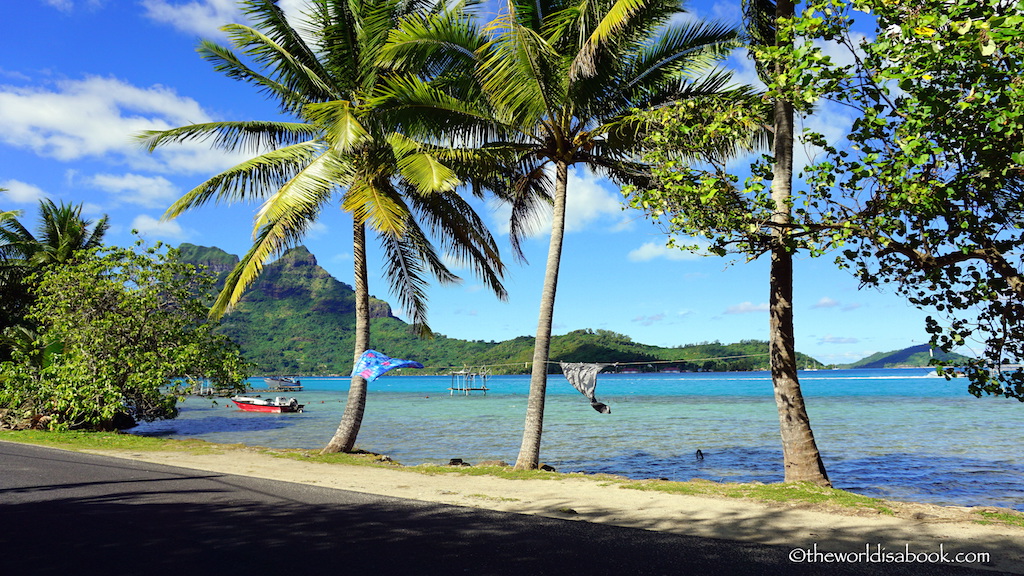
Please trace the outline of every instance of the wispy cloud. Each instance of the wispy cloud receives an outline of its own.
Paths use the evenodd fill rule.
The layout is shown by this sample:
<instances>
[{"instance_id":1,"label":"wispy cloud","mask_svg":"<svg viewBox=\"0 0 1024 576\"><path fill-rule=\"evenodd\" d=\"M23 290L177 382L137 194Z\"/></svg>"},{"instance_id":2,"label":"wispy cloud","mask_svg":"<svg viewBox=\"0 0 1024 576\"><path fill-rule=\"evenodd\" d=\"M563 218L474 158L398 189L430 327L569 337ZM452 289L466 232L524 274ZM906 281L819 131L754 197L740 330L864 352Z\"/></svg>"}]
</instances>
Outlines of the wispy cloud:
<instances>
[{"instance_id":1,"label":"wispy cloud","mask_svg":"<svg viewBox=\"0 0 1024 576\"><path fill-rule=\"evenodd\" d=\"M84 0L80 1L70 0L44 0L45 4L63 12L69 13L80 7L85 7L90 9L94 9L102 6L104 2L101 0Z\"/></svg>"},{"instance_id":2,"label":"wispy cloud","mask_svg":"<svg viewBox=\"0 0 1024 576\"><path fill-rule=\"evenodd\" d=\"M769 304L765 303L757 304L756 305L748 301L735 305L731 306L726 309L725 314L737 314L756 313L760 313L769 311Z\"/></svg>"},{"instance_id":3,"label":"wispy cloud","mask_svg":"<svg viewBox=\"0 0 1024 576\"><path fill-rule=\"evenodd\" d=\"M118 202L137 205L149 208L165 208L175 200L179 195L177 188L168 180L162 176L150 177L131 173L121 175L107 174L98 174L88 179L89 183L96 188L103 190L113 195Z\"/></svg>"},{"instance_id":4,"label":"wispy cloud","mask_svg":"<svg viewBox=\"0 0 1024 576\"><path fill-rule=\"evenodd\" d=\"M840 302L828 297L823 297L813 305L812 304L812 308L819 309L835 308L840 306Z\"/></svg>"},{"instance_id":5,"label":"wispy cloud","mask_svg":"<svg viewBox=\"0 0 1024 576\"><path fill-rule=\"evenodd\" d=\"M141 236L146 237L160 238L178 240L186 239L189 235L176 221L162 221L144 214L138 216L132 221L131 228L138 231Z\"/></svg>"},{"instance_id":6,"label":"wispy cloud","mask_svg":"<svg viewBox=\"0 0 1024 576\"><path fill-rule=\"evenodd\" d=\"M211 0L195 1L184 3L172 3L165 0L143 0L142 5L145 9L145 16L153 20L169 25L180 31L195 34L204 38L215 37L222 37L223 33L219 29L226 24L242 21L242 15L235 0Z\"/></svg>"},{"instance_id":7,"label":"wispy cloud","mask_svg":"<svg viewBox=\"0 0 1024 576\"><path fill-rule=\"evenodd\" d=\"M841 337L829 335L819 338L819 344L854 344L859 343L860 340L858 338L848 337Z\"/></svg>"},{"instance_id":8,"label":"wispy cloud","mask_svg":"<svg viewBox=\"0 0 1024 576\"><path fill-rule=\"evenodd\" d=\"M707 246L707 241L695 240L688 240L683 244L695 243L698 247L697 251L684 250L676 247L668 247L666 243L648 242L629 252L627 256L628 260L635 262L641 262L659 259L664 259L676 261L695 260L705 257L707 255L702 249Z\"/></svg>"},{"instance_id":9,"label":"wispy cloud","mask_svg":"<svg viewBox=\"0 0 1024 576\"><path fill-rule=\"evenodd\" d=\"M638 316L632 319L632 322L639 324L643 326L649 326L663 322L667 316L665 313L661 313L648 316Z\"/></svg>"}]
</instances>

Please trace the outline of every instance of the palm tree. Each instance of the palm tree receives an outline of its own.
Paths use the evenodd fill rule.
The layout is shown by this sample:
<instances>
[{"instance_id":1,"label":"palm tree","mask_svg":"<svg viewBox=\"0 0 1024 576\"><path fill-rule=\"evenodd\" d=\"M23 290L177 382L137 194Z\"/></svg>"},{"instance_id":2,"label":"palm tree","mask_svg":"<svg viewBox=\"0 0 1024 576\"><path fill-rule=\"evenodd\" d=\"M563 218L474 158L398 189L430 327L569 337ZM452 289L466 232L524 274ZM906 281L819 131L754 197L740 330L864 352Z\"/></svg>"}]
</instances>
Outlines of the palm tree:
<instances>
[{"instance_id":1,"label":"palm tree","mask_svg":"<svg viewBox=\"0 0 1024 576\"><path fill-rule=\"evenodd\" d=\"M146 133L140 137L150 150L167 144L210 139L218 149L258 151L256 156L205 181L178 200L164 214L168 219L211 202L259 201L263 203L254 221L254 244L230 275L210 314L216 317L228 311L260 274L266 261L299 241L324 208L334 201L353 216L353 247L357 303L354 360L370 347L369 292L367 282L366 227L376 231L388 258L387 274L401 305L423 333L430 333L426 323L425 275L429 273L442 282L457 281L429 239L428 232L440 237L443 250L472 265L475 273L502 299L506 295L500 279L503 269L494 240L470 205L455 190L464 178L474 177L458 161L472 155L467 151L448 151L401 134L374 110L370 99L392 72L378 66L377 57L391 30L405 17L431 9L424 0L310 1L306 7L305 26L294 27L274 0L252 0L244 3L253 26L233 24L224 27L236 49L256 65L251 67L231 49L203 41L199 53L225 75L251 84L277 101L282 112L298 121L215 122ZM324 452L352 451L365 410L366 380L353 375L343 418Z\"/></svg>"},{"instance_id":2,"label":"palm tree","mask_svg":"<svg viewBox=\"0 0 1024 576\"><path fill-rule=\"evenodd\" d=\"M52 200L45 199L40 201L38 226L35 235L17 218L18 212L3 212L0 221L0 295L0 334L6 334L9 328L17 328L20 334L31 332L24 317L32 302L28 278L32 273L69 262L78 252L101 246L103 237L109 226L106 215L95 221L82 218L82 205L55 204ZM5 342L4 350L0 356L5 356L11 342Z\"/></svg>"},{"instance_id":3,"label":"palm tree","mask_svg":"<svg viewBox=\"0 0 1024 576\"><path fill-rule=\"evenodd\" d=\"M727 26L669 22L681 11L677 0L508 0L505 11L481 33L470 34L467 26L437 27L420 26L396 35L384 56L401 65L421 61L425 50L433 50L438 62L473 57L475 89L452 89L456 82L444 75L435 85L422 84L417 90L397 89L388 95L395 107L415 112L402 122L409 131L447 129L484 144L486 149L514 154L518 177L509 196L515 200L512 241L516 251L523 224L518 217L528 215L541 189L553 204L550 242L541 299L524 435L515 468L530 469L538 467L554 306L564 233L569 166L583 165L619 183L640 183L646 178L646 167L635 158L643 140L643 127L633 114L636 109L651 109L684 99L723 92L730 76L712 70L713 64L737 44L738 33Z\"/></svg>"},{"instance_id":4,"label":"palm tree","mask_svg":"<svg viewBox=\"0 0 1024 576\"><path fill-rule=\"evenodd\" d=\"M29 267L40 268L50 265L69 262L76 252L101 246L103 237L110 225L106 216L95 222L82 218L82 205L55 204L51 199L40 200L39 224L35 236L14 216L0 220L0 248L6 258L17 258Z\"/></svg>"},{"instance_id":5,"label":"palm tree","mask_svg":"<svg viewBox=\"0 0 1024 576\"><path fill-rule=\"evenodd\" d=\"M771 194L775 207L771 220L770 261L770 325L769 348L774 394L779 415L784 458L784 478L786 482L806 481L828 486L829 480L812 432L798 378L795 348L793 307L793 252L795 245L790 237L794 136L794 108L791 102L776 97L773 102L773 170ZM792 0L748 0L745 4L749 33L753 46L775 45L779 42L776 24L780 20L794 18L795 10ZM785 65L779 61L770 70L761 70L761 74L776 77L786 72Z\"/></svg>"}]
</instances>

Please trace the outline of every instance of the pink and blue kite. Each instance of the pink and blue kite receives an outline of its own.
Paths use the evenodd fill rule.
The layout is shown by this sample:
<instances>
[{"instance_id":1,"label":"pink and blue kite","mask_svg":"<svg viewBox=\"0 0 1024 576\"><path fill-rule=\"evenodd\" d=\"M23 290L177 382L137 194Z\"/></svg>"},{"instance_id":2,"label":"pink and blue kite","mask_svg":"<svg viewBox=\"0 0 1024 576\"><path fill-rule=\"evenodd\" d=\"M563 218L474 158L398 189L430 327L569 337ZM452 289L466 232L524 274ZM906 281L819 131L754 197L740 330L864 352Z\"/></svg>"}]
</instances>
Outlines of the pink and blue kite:
<instances>
[{"instance_id":1,"label":"pink and blue kite","mask_svg":"<svg viewBox=\"0 0 1024 576\"><path fill-rule=\"evenodd\" d=\"M425 367L421 363L410 360L394 359L387 356L374 350L366 350L361 356L355 366L352 375L357 375L362 377L368 381L372 381L389 370L406 367L417 368L421 368Z\"/></svg>"}]
</instances>

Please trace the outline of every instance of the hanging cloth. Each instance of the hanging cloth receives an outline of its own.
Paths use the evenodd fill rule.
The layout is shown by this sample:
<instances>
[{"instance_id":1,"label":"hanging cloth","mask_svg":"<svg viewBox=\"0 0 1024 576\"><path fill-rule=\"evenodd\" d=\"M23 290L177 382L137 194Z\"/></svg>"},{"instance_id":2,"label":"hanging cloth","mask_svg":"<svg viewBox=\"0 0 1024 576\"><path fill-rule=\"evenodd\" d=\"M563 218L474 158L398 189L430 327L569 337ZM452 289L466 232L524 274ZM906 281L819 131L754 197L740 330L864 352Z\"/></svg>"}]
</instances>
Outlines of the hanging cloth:
<instances>
[{"instance_id":1,"label":"hanging cloth","mask_svg":"<svg viewBox=\"0 0 1024 576\"><path fill-rule=\"evenodd\" d=\"M597 374L609 364L577 363L572 363L560 362L561 369L565 377L575 388L589 399L593 408L600 413L609 414L611 413L610 407L598 401L595 396Z\"/></svg>"},{"instance_id":2,"label":"hanging cloth","mask_svg":"<svg viewBox=\"0 0 1024 576\"><path fill-rule=\"evenodd\" d=\"M374 350L366 350L361 356L353 369L352 376L360 376L370 382L391 369L406 367L419 368L425 367L420 363L415 361L398 359L391 358L381 353Z\"/></svg>"}]
</instances>

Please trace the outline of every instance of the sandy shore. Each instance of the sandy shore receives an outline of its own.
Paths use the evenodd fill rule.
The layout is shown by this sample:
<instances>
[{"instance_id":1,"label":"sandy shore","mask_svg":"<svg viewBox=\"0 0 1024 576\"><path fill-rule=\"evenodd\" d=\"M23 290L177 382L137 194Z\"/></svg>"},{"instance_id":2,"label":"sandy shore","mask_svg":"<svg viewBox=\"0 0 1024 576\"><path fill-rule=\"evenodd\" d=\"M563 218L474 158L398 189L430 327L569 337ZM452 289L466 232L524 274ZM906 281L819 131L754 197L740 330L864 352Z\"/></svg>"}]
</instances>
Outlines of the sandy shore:
<instances>
[{"instance_id":1,"label":"sandy shore","mask_svg":"<svg viewBox=\"0 0 1024 576\"><path fill-rule=\"evenodd\" d=\"M792 549L791 560L829 562L824 553L882 553L873 557L877 561L894 560L893 554L944 555L954 564L958 553L967 553L965 566L1024 574L1024 529L997 525L982 525L973 520L970 509L894 503L897 517L872 512L829 509L806 504L768 504L742 499L688 496L621 488L613 482L571 477L558 480L512 480L494 477L453 474L429 475L398 467L339 465L297 461L245 450L234 450L210 454L178 452L132 452L104 450L100 454L223 473L251 476L432 502L691 535L777 545ZM977 553L989 555L987 561L975 562Z\"/></svg>"}]
</instances>

